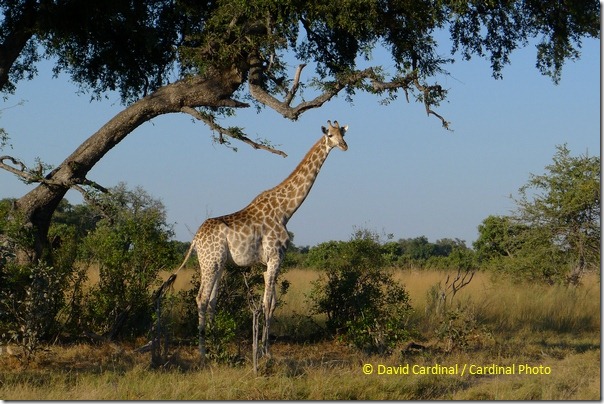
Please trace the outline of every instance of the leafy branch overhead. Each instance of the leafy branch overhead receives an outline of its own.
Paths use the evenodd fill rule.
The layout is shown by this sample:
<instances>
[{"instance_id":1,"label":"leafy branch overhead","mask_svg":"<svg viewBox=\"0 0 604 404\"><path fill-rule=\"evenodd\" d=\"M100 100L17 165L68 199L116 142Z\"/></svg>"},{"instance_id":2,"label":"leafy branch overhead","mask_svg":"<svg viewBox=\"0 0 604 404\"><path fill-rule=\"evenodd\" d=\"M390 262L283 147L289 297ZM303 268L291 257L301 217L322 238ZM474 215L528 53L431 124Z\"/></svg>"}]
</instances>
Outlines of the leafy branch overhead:
<instances>
[{"instance_id":1,"label":"leafy branch overhead","mask_svg":"<svg viewBox=\"0 0 604 404\"><path fill-rule=\"evenodd\" d=\"M446 73L446 66L453 61L453 57L443 57L436 38L447 30L452 41L452 54L459 53L466 59L476 56L489 58L494 77L500 77L514 50L537 37L537 67L558 82L564 61L579 58L582 37L599 37L599 3L595 1L544 3L536 0L501 2L467 1L385 1L381 0L312 2L268 1L243 2L234 0L218 2L198 1L140 0L136 2L112 2L84 1L41 3L29 0L11 1L2 0L0 6L5 16L0 26L0 90L12 92L20 80L36 75L36 62L42 58L55 58L55 73L68 72L74 81L94 96L100 97L108 91L118 91L125 103L131 103L174 81L197 75L205 76L237 68L243 80L233 90L241 90L240 86L247 78L250 97L276 110L289 119L295 119L306 110L319 107L341 91L368 90L374 92L417 89L429 112L445 94L434 80L438 74ZM301 83L301 69L307 64L314 65L314 78L327 89L311 101L290 106ZM358 69L359 59L371 60L371 52L379 47L386 48L395 67L389 73L394 79L384 82L376 77L377 65L369 69ZM296 71L287 73L293 60L299 66ZM360 86L364 79L369 79L373 86ZM276 95L284 93L283 100L277 102ZM287 81L293 82L289 88L283 85ZM191 104L187 107L210 106Z\"/></svg>"}]
</instances>

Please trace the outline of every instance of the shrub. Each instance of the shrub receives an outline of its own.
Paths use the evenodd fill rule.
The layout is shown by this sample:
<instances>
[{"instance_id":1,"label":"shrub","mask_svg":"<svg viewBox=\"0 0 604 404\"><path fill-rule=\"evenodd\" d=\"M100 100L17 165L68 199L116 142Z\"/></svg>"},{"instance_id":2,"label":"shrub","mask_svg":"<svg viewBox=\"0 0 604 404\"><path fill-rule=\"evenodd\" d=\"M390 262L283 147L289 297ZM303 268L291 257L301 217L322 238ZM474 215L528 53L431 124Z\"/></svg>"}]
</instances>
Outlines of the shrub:
<instances>
[{"instance_id":1,"label":"shrub","mask_svg":"<svg viewBox=\"0 0 604 404\"><path fill-rule=\"evenodd\" d=\"M30 267L9 265L0 274L0 329L1 341L5 343L13 343L23 347L27 359L39 349L41 341L56 333L58 328L56 317L63 304L63 296L65 288L65 284L62 273L41 263Z\"/></svg>"},{"instance_id":2,"label":"shrub","mask_svg":"<svg viewBox=\"0 0 604 404\"><path fill-rule=\"evenodd\" d=\"M61 320L61 313L68 311L66 296L70 295L77 273L73 265L76 257L73 239L69 237L70 232L62 227L52 226L49 233L58 240L59 234L63 235L64 243L57 242L53 247L56 257L46 257L53 265L41 261L34 265L17 265L15 250L33 251L33 241L32 228L24 225L20 217L16 216L12 208L13 200L3 199L0 204L0 342L17 344L23 348L27 359L40 348L40 343L55 337L62 331L64 325Z\"/></svg>"},{"instance_id":3,"label":"shrub","mask_svg":"<svg viewBox=\"0 0 604 404\"><path fill-rule=\"evenodd\" d=\"M87 236L83 245L83 255L90 264L99 265L99 283L93 287L87 297L86 313L89 324L93 331L112 339L120 335L138 336L147 331L150 327L153 308L151 300L152 286L159 283L158 273L161 268L170 267L175 260L174 245L168 240L172 235L172 229L165 223L166 215L162 203L152 199L146 192L139 188L134 191L128 191L122 183L104 200L106 216L97 224L96 229Z\"/></svg>"},{"instance_id":4,"label":"shrub","mask_svg":"<svg viewBox=\"0 0 604 404\"><path fill-rule=\"evenodd\" d=\"M361 349L372 352L386 352L399 341L406 339L409 335L407 323L411 309L407 292L393 280L392 273L383 268L385 262L380 245L374 235L369 233L362 233L348 242L330 242L321 244L309 252L309 258L317 268L325 270L326 274L313 284L310 296L314 314L325 314L327 318L326 326L328 333L339 336Z\"/></svg>"}]
</instances>

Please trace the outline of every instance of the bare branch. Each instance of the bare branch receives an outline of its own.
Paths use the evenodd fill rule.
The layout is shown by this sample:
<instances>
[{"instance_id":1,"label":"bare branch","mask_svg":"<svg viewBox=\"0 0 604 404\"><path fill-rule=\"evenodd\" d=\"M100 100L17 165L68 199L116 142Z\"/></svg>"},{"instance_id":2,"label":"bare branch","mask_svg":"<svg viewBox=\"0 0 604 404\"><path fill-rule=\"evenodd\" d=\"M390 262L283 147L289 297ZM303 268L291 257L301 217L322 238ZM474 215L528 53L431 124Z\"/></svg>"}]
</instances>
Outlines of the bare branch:
<instances>
[{"instance_id":1,"label":"bare branch","mask_svg":"<svg viewBox=\"0 0 604 404\"><path fill-rule=\"evenodd\" d=\"M286 95L284 101L285 104L289 106L291 103L293 99L296 94L299 87L299 83L302 71L306 65L307 64L300 64L297 69L294 78L293 83L291 88Z\"/></svg>"},{"instance_id":2,"label":"bare branch","mask_svg":"<svg viewBox=\"0 0 604 404\"><path fill-rule=\"evenodd\" d=\"M467 270L462 274L461 268L459 268L456 276L450 284L450 277L448 274L445 284L445 292L448 288L450 290L446 294L447 296L451 296L450 301L454 298L458 291L465 287L472 281L475 271L471 270Z\"/></svg>"},{"instance_id":3,"label":"bare branch","mask_svg":"<svg viewBox=\"0 0 604 404\"><path fill-rule=\"evenodd\" d=\"M27 172L27 168L25 164L19 160L14 158L10 156L0 156L0 168L8 171L26 180L30 180L30 176ZM4 160L9 160L13 165L6 164ZM19 168L14 167L18 166Z\"/></svg>"},{"instance_id":4,"label":"bare branch","mask_svg":"<svg viewBox=\"0 0 604 404\"><path fill-rule=\"evenodd\" d=\"M210 114L203 113L191 107L186 106L181 108L181 111L190 115L208 125L211 129L219 134L219 143L226 143L223 136L227 136L236 139L245 143L256 149L261 149L287 158L287 153L267 145L256 142L246 136L240 131L229 128L225 128L217 124L213 116Z\"/></svg>"},{"instance_id":5,"label":"bare branch","mask_svg":"<svg viewBox=\"0 0 604 404\"><path fill-rule=\"evenodd\" d=\"M100 206L99 202L93 197L89 191L79 185L72 185L71 188L75 190L76 190L81 193L84 199L89 205L94 206ZM102 188L106 190L105 191L100 191L104 193L109 193L109 190Z\"/></svg>"},{"instance_id":6,"label":"bare branch","mask_svg":"<svg viewBox=\"0 0 604 404\"><path fill-rule=\"evenodd\" d=\"M39 162L35 169L29 168L21 161L11 156L0 156L0 168L10 172L18 176L23 181L27 183L43 183L48 185L63 186L63 184L44 177L44 172L45 165ZM13 165L7 164L6 165L5 160L9 160Z\"/></svg>"},{"instance_id":7,"label":"bare branch","mask_svg":"<svg viewBox=\"0 0 604 404\"><path fill-rule=\"evenodd\" d=\"M55 181L43 176L43 170L44 168L42 163L38 163L38 166L34 169L28 168L22 161L10 156L0 156L0 168L15 174L27 183L35 183L72 188L82 193L87 192L80 185L88 186L104 193L109 193L108 189L96 183L85 178L74 178L68 182ZM4 160L9 160L13 165L6 164Z\"/></svg>"},{"instance_id":8,"label":"bare branch","mask_svg":"<svg viewBox=\"0 0 604 404\"><path fill-rule=\"evenodd\" d=\"M426 111L428 115L433 115L441 121L442 125L445 129L450 130L449 126L450 122L446 121L442 116L434 111L431 107L430 99L431 97L430 91L435 91L439 93L443 91L439 85L431 86L425 86L419 83L419 81L416 77L413 81L415 86L419 91L423 93L423 101Z\"/></svg>"},{"instance_id":9,"label":"bare branch","mask_svg":"<svg viewBox=\"0 0 604 404\"><path fill-rule=\"evenodd\" d=\"M108 189L93 181L87 180L89 179L83 178L85 179L74 179L72 183L71 187L75 188L81 185L87 186L106 194L111 192Z\"/></svg>"}]
</instances>

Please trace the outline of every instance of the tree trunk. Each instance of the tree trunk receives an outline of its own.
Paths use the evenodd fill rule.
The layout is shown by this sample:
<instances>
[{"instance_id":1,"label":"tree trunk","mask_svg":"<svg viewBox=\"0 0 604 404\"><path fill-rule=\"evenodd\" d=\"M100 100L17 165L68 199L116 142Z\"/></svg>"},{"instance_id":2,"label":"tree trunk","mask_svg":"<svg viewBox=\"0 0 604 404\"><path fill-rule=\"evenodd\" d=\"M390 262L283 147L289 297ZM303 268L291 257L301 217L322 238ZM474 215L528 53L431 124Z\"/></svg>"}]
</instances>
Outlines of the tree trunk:
<instances>
[{"instance_id":1,"label":"tree trunk","mask_svg":"<svg viewBox=\"0 0 604 404\"><path fill-rule=\"evenodd\" d=\"M77 148L69 157L45 177L44 181L16 202L16 210L20 218L24 219L25 226L32 229L34 241L32 246L17 252L17 261L22 264L34 263L41 259L50 260L50 255L46 254L49 245L47 236L52 216L61 199L72 186L90 183L86 178L87 174L101 158L137 127L155 117L163 114L181 112L186 108L205 106L212 107L247 107L248 105L232 99L232 95L243 82L243 74L234 67L220 71L216 71L203 77L193 76L162 87L156 91L129 106L115 116Z\"/></svg>"}]
</instances>

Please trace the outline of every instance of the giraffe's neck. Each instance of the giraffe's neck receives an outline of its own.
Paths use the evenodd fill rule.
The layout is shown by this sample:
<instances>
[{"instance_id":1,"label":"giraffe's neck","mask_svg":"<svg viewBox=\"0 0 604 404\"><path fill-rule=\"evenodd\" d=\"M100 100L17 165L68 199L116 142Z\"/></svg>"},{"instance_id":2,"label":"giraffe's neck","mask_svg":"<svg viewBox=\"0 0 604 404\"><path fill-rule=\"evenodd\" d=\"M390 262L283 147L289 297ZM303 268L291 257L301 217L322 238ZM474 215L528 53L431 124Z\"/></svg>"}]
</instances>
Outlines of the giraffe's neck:
<instances>
[{"instance_id":1,"label":"giraffe's neck","mask_svg":"<svg viewBox=\"0 0 604 404\"><path fill-rule=\"evenodd\" d=\"M262 210L266 213L271 212L271 216L285 224L300 206L303 202L310 191L323 164L332 148L327 145L326 139L323 135L308 152L303 159L289 176L285 180L275 187L259 195L252 203L258 202L263 205Z\"/></svg>"}]
</instances>

